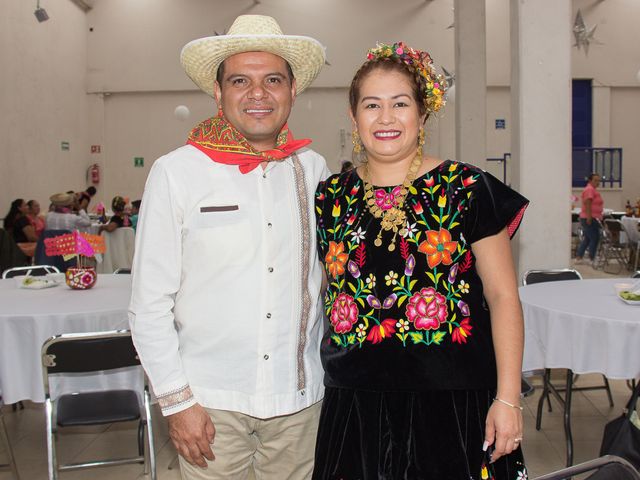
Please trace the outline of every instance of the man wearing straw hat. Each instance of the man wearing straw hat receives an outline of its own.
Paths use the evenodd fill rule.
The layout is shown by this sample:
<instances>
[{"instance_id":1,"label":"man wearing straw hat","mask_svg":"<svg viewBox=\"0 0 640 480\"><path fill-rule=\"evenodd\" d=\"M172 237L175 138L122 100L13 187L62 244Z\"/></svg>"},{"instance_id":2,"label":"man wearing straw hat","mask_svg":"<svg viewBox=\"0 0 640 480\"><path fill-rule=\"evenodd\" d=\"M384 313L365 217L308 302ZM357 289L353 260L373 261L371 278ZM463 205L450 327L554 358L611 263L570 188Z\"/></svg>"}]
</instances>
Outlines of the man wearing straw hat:
<instances>
[{"instance_id":1,"label":"man wearing straw hat","mask_svg":"<svg viewBox=\"0 0 640 480\"><path fill-rule=\"evenodd\" d=\"M255 15L239 16L226 34L192 41L182 49L181 62L188 76L204 91L217 99L218 114L192 129L186 145L156 160L147 179L138 225L130 317L133 338L168 424L170 435L179 453L183 479L244 479L252 466L260 479L304 479L311 475L320 401L323 395L322 374L318 353L322 332L319 294L322 273L316 254L313 197L317 183L329 175L324 159L306 147L310 140L295 140L286 123L296 96L314 80L325 62L324 47L310 37L283 35L274 18Z\"/></svg>"}]
</instances>

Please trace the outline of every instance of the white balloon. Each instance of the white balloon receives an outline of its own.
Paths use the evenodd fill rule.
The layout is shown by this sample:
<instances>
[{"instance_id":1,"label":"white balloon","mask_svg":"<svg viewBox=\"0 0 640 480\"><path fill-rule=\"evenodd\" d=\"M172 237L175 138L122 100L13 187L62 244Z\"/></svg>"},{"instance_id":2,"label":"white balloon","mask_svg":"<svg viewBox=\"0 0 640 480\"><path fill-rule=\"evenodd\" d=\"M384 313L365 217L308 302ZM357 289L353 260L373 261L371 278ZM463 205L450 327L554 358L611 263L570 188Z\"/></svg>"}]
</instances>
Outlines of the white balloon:
<instances>
[{"instance_id":1,"label":"white balloon","mask_svg":"<svg viewBox=\"0 0 640 480\"><path fill-rule=\"evenodd\" d=\"M447 89L446 93L446 97L447 101L452 102L456 101L455 100L455 84L453 85Z\"/></svg>"},{"instance_id":2,"label":"white balloon","mask_svg":"<svg viewBox=\"0 0 640 480\"><path fill-rule=\"evenodd\" d=\"M174 114L178 119L182 121L187 119L190 115L190 111L188 107L184 105L180 105L175 108L174 113Z\"/></svg>"}]
</instances>

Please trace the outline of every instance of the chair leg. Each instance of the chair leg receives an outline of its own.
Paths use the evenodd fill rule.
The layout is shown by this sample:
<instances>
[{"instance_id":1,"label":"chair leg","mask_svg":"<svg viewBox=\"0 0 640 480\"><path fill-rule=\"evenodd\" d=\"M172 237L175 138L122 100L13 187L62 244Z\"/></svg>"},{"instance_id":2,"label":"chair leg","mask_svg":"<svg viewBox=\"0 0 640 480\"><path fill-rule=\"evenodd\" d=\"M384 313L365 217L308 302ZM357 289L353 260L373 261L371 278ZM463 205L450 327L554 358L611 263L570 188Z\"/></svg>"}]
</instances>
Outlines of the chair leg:
<instances>
[{"instance_id":1,"label":"chair leg","mask_svg":"<svg viewBox=\"0 0 640 480\"><path fill-rule=\"evenodd\" d=\"M604 383L604 385L609 401L610 407L614 407L614 403L611 392L609 383L607 377L604 375L602 375Z\"/></svg>"},{"instance_id":2,"label":"chair leg","mask_svg":"<svg viewBox=\"0 0 640 480\"><path fill-rule=\"evenodd\" d=\"M550 369L546 368L543 377L543 390L537 406L536 425L536 430L540 430L541 426L542 415L543 405L546 398L549 403L550 408L549 393Z\"/></svg>"},{"instance_id":3,"label":"chair leg","mask_svg":"<svg viewBox=\"0 0 640 480\"><path fill-rule=\"evenodd\" d=\"M144 406L145 410L147 433L148 453L149 471L150 469L151 480L157 480L156 463L155 449L153 433L153 425L150 404L150 395L148 389L145 387L144 398Z\"/></svg>"},{"instance_id":4,"label":"chair leg","mask_svg":"<svg viewBox=\"0 0 640 480\"><path fill-rule=\"evenodd\" d=\"M144 446L145 426L145 422L143 418L139 421L137 434L138 448L138 455L140 456L144 456Z\"/></svg>"},{"instance_id":5,"label":"chair leg","mask_svg":"<svg viewBox=\"0 0 640 480\"><path fill-rule=\"evenodd\" d=\"M46 429L47 452L48 466L48 476L49 480L57 480L57 464L55 446L55 441L53 429L53 406L50 398L46 398L45 401Z\"/></svg>"},{"instance_id":6,"label":"chair leg","mask_svg":"<svg viewBox=\"0 0 640 480\"><path fill-rule=\"evenodd\" d=\"M4 418L0 412L0 433L5 444L7 449L9 464L9 466L16 480L20 480L19 474L18 472L14 454L8 436L6 429L6 426L4 422Z\"/></svg>"}]
</instances>

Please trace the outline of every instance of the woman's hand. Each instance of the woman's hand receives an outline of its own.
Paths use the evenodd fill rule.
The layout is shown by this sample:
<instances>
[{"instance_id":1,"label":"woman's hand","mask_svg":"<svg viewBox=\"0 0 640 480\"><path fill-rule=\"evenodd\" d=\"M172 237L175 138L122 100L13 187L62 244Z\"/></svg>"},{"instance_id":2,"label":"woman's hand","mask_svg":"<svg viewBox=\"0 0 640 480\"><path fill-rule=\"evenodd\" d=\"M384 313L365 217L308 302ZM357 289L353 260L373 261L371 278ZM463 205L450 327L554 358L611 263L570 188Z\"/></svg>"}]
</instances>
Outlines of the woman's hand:
<instances>
[{"instance_id":1,"label":"woman's hand","mask_svg":"<svg viewBox=\"0 0 640 480\"><path fill-rule=\"evenodd\" d=\"M485 427L485 442L483 446L485 450L490 445L494 445L494 450L491 459L491 464L502 456L510 453L518 448L523 438L523 419L521 410L502 403L498 401L494 401L489 410L487 415Z\"/></svg>"}]
</instances>

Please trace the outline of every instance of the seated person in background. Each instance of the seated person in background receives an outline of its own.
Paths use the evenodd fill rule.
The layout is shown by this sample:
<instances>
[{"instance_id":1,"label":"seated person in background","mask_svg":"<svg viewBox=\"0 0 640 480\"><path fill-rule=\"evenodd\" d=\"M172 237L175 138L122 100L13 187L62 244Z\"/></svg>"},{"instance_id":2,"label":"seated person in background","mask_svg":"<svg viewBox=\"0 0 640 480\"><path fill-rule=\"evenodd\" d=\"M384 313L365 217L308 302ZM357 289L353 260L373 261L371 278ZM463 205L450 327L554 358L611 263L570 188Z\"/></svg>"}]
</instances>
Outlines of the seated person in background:
<instances>
[{"instance_id":1,"label":"seated person in background","mask_svg":"<svg viewBox=\"0 0 640 480\"><path fill-rule=\"evenodd\" d=\"M91 196L86 192L80 192L76 194L77 205L78 211L78 215L90 221L90 218L88 214L88 208L91 198Z\"/></svg>"},{"instance_id":2,"label":"seated person in background","mask_svg":"<svg viewBox=\"0 0 640 480\"><path fill-rule=\"evenodd\" d=\"M132 226L134 228L134 232L136 230L138 219L139 210L141 205L141 200L134 200L134 201L130 203L132 204L131 215L130 219Z\"/></svg>"},{"instance_id":3,"label":"seated person in background","mask_svg":"<svg viewBox=\"0 0 640 480\"><path fill-rule=\"evenodd\" d=\"M103 231L112 232L116 229L122 227L131 227L131 222L129 216L125 214L126 203L123 197L119 196L115 196L112 201L112 209L114 214L106 225L101 225L99 229L99 234Z\"/></svg>"},{"instance_id":4,"label":"seated person in background","mask_svg":"<svg viewBox=\"0 0 640 480\"><path fill-rule=\"evenodd\" d=\"M91 225L91 221L87 218L82 217L73 213L72 208L75 201L74 194L64 193L59 193L51 196L50 200L53 206L53 210L48 213L45 220L45 230L67 230L72 231L76 229L81 230L85 230Z\"/></svg>"},{"instance_id":5,"label":"seated person in background","mask_svg":"<svg viewBox=\"0 0 640 480\"><path fill-rule=\"evenodd\" d=\"M10 233L17 244L37 241L35 230L28 217L27 218L28 208L27 203L22 199L20 198L13 201L11 204L9 212L5 215L4 222L4 229Z\"/></svg>"},{"instance_id":6,"label":"seated person in background","mask_svg":"<svg viewBox=\"0 0 640 480\"><path fill-rule=\"evenodd\" d=\"M27 202L28 210L27 216L35 231L36 238L39 238L42 232L45 228L45 221L44 217L40 213L40 205L38 201L34 200L30 200Z\"/></svg>"}]
</instances>

